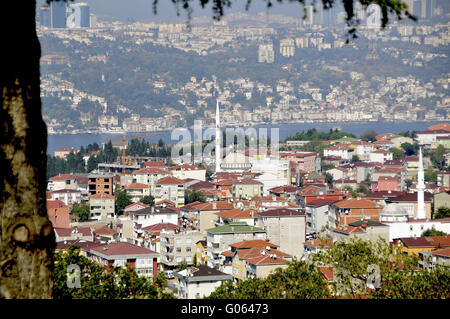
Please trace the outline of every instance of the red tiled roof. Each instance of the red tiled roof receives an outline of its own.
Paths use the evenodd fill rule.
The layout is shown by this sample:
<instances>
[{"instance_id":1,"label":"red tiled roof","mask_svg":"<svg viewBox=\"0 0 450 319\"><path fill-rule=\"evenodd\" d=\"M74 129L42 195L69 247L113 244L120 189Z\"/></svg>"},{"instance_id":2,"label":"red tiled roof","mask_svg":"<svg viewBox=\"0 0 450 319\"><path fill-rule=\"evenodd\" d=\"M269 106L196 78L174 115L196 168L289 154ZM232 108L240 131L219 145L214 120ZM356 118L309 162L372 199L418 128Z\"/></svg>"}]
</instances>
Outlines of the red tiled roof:
<instances>
[{"instance_id":1,"label":"red tiled roof","mask_svg":"<svg viewBox=\"0 0 450 319\"><path fill-rule=\"evenodd\" d=\"M117 230L116 230L110 228L104 227L102 228L96 229L95 232L98 235L113 235L118 233Z\"/></svg>"},{"instance_id":2,"label":"red tiled roof","mask_svg":"<svg viewBox=\"0 0 450 319\"><path fill-rule=\"evenodd\" d=\"M91 236L92 234L92 232L90 228L86 227L81 227L77 228L54 228L55 232L61 237L68 237L72 235L72 231L76 230L77 232L82 234L84 236Z\"/></svg>"},{"instance_id":3,"label":"red tiled roof","mask_svg":"<svg viewBox=\"0 0 450 319\"><path fill-rule=\"evenodd\" d=\"M450 132L450 123L440 123L438 124L427 127L429 128L426 129L431 130L444 130Z\"/></svg>"},{"instance_id":4,"label":"red tiled roof","mask_svg":"<svg viewBox=\"0 0 450 319\"><path fill-rule=\"evenodd\" d=\"M155 167L145 167L147 168L140 169L133 172L133 174L153 174L166 175L170 175L170 172L166 170Z\"/></svg>"},{"instance_id":5,"label":"red tiled roof","mask_svg":"<svg viewBox=\"0 0 450 319\"><path fill-rule=\"evenodd\" d=\"M299 189L299 187L290 185L285 185L283 186L275 187L271 189L269 189L270 192L282 194L283 193L296 193Z\"/></svg>"},{"instance_id":6,"label":"red tiled roof","mask_svg":"<svg viewBox=\"0 0 450 319\"><path fill-rule=\"evenodd\" d=\"M115 199L115 197L113 195L104 193L98 193L94 195L89 195L89 198L98 199Z\"/></svg>"},{"instance_id":7,"label":"red tiled roof","mask_svg":"<svg viewBox=\"0 0 450 319\"><path fill-rule=\"evenodd\" d=\"M185 170L204 170L204 168L200 168L200 167L188 164L185 163L185 164L176 165L176 166L169 167L169 170L174 170L178 171Z\"/></svg>"},{"instance_id":8,"label":"red tiled roof","mask_svg":"<svg viewBox=\"0 0 450 319\"><path fill-rule=\"evenodd\" d=\"M319 269L324 278L328 281L333 281L334 279L334 269L331 267L319 267Z\"/></svg>"},{"instance_id":9,"label":"red tiled roof","mask_svg":"<svg viewBox=\"0 0 450 319\"><path fill-rule=\"evenodd\" d=\"M318 198L308 203L306 206L315 207L320 207L325 205L329 205L333 203L337 202L337 200L326 199Z\"/></svg>"},{"instance_id":10,"label":"red tiled roof","mask_svg":"<svg viewBox=\"0 0 450 319\"><path fill-rule=\"evenodd\" d=\"M172 176L166 176L168 177L164 177L158 180L157 180L155 184L166 185L180 185L184 184L185 181Z\"/></svg>"},{"instance_id":11,"label":"red tiled roof","mask_svg":"<svg viewBox=\"0 0 450 319\"><path fill-rule=\"evenodd\" d=\"M178 228L178 226L174 224L168 223L159 223L157 224L151 225L143 228L141 229L151 233L160 233L163 229L166 230L174 230Z\"/></svg>"},{"instance_id":12,"label":"red tiled roof","mask_svg":"<svg viewBox=\"0 0 450 319\"><path fill-rule=\"evenodd\" d=\"M428 130L415 133L417 134L449 134L450 132L446 130L438 129L434 130Z\"/></svg>"},{"instance_id":13,"label":"red tiled roof","mask_svg":"<svg viewBox=\"0 0 450 319\"><path fill-rule=\"evenodd\" d=\"M143 208L149 207L149 205L142 203L138 201L139 202L133 203L131 204L126 206L124 209L126 210L135 206L141 206Z\"/></svg>"},{"instance_id":14,"label":"red tiled roof","mask_svg":"<svg viewBox=\"0 0 450 319\"><path fill-rule=\"evenodd\" d=\"M198 204L193 207L196 210L204 211L215 210L230 210L234 208L233 204L223 201L217 201L212 203L210 202L206 203L202 203Z\"/></svg>"},{"instance_id":15,"label":"red tiled roof","mask_svg":"<svg viewBox=\"0 0 450 319\"><path fill-rule=\"evenodd\" d=\"M147 167L165 167L165 163L162 161L147 161L149 162L144 162L144 165Z\"/></svg>"},{"instance_id":16,"label":"red tiled roof","mask_svg":"<svg viewBox=\"0 0 450 319\"><path fill-rule=\"evenodd\" d=\"M233 184L240 185L262 185L264 184L260 182L249 178L245 178L241 180L233 181L232 185Z\"/></svg>"},{"instance_id":17,"label":"red tiled roof","mask_svg":"<svg viewBox=\"0 0 450 319\"><path fill-rule=\"evenodd\" d=\"M149 188L150 186L145 184L139 183L130 183L132 184L125 185L125 189L140 189Z\"/></svg>"},{"instance_id":18,"label":"red tiled roof","mask_svg":"<svg viewBox=\"0 0 450 319\"><path fill-rule=\"evenodd\" d=\"M60 174L60 175L49 178L49 181L63 181L67 179L76 179L76 176L71 174Z\"/></svg>"},{"instance_id":19,"label":"red tiled roof","mask_svg":"<svg viewBox=\"0 0 450 319\"><path fill-rule=\"evenodd\" d=\"M434 246L424 237L419 237L415 238L413 237L409 237L407 238L401 238L399 239L404 245L405 246L409 248L418 247L428 247L430 248Z\"/></svg>"},{"instance_id":20,"label":"red tiled roof","mask_svg":"<svg viewBox=\"0 0 450 319\"><path fill-rule=\"evenodd\" d=\"M396 197L391 197L389 200L393 202L417 202L418 194L416 193L405 193ZM427 202L431 202L433 198L430 194L426 193L424 193L424 201Z\"/></svg>"},{"instance_id":21,"label":"red tiled roof","mask_svg":"<svg viewBox=\"0 0 450 319\"><path fill-rule=\"evenodd\" d=\"M343 200L335 203L333 205L339 208L382 208L379 206L374 202L369 200L363 199L350 198L350 199Z\"/></svg>"},{"instance_id":22,"label":"red tiled roof","mask_svg":"<svg viewBox=\"0 0 450 319\"><path fill-rule=\"evenodd\" d=\"M236 219L240 219L257 218L258 216L258 211L255 209L246 209L242 210L238 208L233 209L214 213L217 215L225 218ZM253 212L253 217L252 215Z\"/></svg>"},{"instance_id":23,"label":"red tiled roof","mask_svg":"<svg viewBox=\"0 0 450 319\"><path fill-rule=\"evenodd\" d=\"M47 209L53 209L60 208L66 206L62 201L58 200L47 200L46 203Z\"/></svg>"},{"instance_id":24,"label":"red tiled roof","mask_svg":"<svg viewBox=\"0 0 450 319\"><path fill-rule=\"evenodd\" d=\"M306 215L302 212L299 212L295 210L291 209L288 209L280 208L278 209L272 209L262 212L259 213L259 216L264 217L287 217L291 216L296 217L294 216L301 217L299 216L304 216Z\"/></svg>"},{"instance_id":25,"label":"red tiled roof","mask_svg":"<svg viewBox=\"0 0 450 319\"><path fill-rule=\"evenodd\" d=\"M442 249L436 250L431 252L431 254L439 256L450 257L450 248L444 248L446 249Z\"/></svg>"}]
</instances>

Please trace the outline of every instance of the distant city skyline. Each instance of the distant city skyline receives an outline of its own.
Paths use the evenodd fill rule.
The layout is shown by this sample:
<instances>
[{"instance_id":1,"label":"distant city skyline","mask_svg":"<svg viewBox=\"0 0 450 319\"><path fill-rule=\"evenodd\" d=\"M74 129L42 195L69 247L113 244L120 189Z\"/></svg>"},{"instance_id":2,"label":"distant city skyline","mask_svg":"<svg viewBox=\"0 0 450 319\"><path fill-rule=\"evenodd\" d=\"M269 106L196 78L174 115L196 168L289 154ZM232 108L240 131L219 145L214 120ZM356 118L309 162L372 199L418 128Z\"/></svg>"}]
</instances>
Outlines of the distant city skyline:
<instances>
[{"instance_id":1,"label":"distant city skyline","mask_svg":"<svg viewBox=\"0 0 450 319\"><path fill-rule=\"evenodd\" d=\"M187 13L180 5L179 12L180 16L177 16L177 7L170 1L159 1L157 5L157 16L153 12L153 1L149 0L88 0L83 2L88 3L92 13L104 19L110 20L156 22L164 21L181 23L186 21L187 17ZM272 8L268 9L266 1L252 1L248 11L244 10L247 2L243 0L239 1L235 0L230 8L225 8L225 15L231 13L244 12L253 15L263 12L267 12L270 14L282 14L291 17L302 18L304 13L302 4L286 2L282 3L274 2ZM445 13L450 10L450 3L443 0L404 0L404 2L411 6L410 11L415 14L420 18L428 17L431 13L433 8L442 7ZM189 4L193 6L192 17L212 16L212 4L208 3L203 9L197 0ZM338 1L334 10L338 12L343 10L342 3ZM46 0L37 0L37 8L46 4ZM329 17L325 15L320 20L328 21ZM320 7L318 11L315 16L320 15ZM81 2L75 1L74 4Z\"/></svg>"}]
</instances>

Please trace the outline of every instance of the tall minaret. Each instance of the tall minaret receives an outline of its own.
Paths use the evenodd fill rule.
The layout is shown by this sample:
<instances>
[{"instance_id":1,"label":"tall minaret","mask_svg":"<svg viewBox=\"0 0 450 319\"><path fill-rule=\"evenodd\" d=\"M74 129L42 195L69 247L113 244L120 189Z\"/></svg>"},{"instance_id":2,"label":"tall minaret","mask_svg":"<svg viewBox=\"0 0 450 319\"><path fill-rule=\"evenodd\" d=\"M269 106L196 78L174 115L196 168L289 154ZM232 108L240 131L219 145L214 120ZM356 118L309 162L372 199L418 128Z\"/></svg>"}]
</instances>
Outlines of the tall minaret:
<instances>
[{"instance_id":1,"label":"tall minaret","mask_svg":"<svg viewBox=\"0 0 450 319\"><path fill-rule=\"evenodd\" d=\"M221 136L222 136L220 128L220 118L219 107L219 103L217 100L216 111L216 137L215 135L216 140L215 151L216 159L215 163L216 167L216 172L220 172L221 152L222 148L221 141Z\"/></svg>"},{"instance_id":2,"label":"tall minaret","mask_svg":"<svg viewBox=\"0 0 450 319\"><path fill-rule=\"evenodd\" d=\"M417 206L418 204L417 213L417 218L420 219L425 219L426 217L425 209L424 196L425 185L424 182L424 173L423 162L422 149L420 146L419 153L419 165L417 183Z\"/></svg>"}]
</instances>

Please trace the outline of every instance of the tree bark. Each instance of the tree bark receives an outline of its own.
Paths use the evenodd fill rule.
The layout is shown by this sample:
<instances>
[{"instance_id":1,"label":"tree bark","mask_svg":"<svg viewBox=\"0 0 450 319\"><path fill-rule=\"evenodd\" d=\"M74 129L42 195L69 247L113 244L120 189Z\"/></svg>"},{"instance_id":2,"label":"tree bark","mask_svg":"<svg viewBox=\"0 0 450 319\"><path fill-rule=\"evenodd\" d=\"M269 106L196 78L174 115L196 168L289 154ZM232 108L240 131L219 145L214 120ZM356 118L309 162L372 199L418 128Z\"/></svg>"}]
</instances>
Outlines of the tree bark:
<instances>
[{"instance_id":1,"label":"tree bark","mask_svg":"<svg viewBox=\"0 0 450 319\"><path fill-rule=\"evenodd\" d=\"M55 243L53 228L47 216L46 201L46 162L47 130L41 114L39 61L40 57L40 44L35 30L36 3L32 1L5 1L0 12L0 24L3 44L2 48L0 85L2 107L0 111L0 211L1 215L0 236L0 295L4 298L52 298L52 289L53 252Z\"/></svg>"}]
</instances>

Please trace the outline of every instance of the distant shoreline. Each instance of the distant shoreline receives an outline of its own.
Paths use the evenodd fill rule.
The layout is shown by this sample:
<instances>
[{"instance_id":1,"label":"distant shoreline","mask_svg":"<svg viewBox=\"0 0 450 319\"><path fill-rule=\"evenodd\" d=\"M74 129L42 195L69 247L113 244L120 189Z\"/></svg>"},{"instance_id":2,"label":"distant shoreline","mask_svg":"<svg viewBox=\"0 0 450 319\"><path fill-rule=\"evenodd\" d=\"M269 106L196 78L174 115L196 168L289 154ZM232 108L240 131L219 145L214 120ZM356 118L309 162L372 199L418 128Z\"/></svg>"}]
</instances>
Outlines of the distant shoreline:
<instances>
[{"instance_id":1,"label":"distant shoreline","mask_svg":"<svg viewBox=\"0 0 450 319\"><path fill-rule=\"evenodd\" d=\"M343 122L335 121L311 121L293 122L271 123L254 123L248 122L243 125L235 123L229 123L223 126L226 127L262 127L268 126L274 127L278 125L314 124L340 124L339 127L343 124L358 124L381 123L399 123L403 124L408 123L408 124L419 123L450 123L450 120L428 121L409 121L387 120L383 120L381 121L347 121ZM80 130L64 132L48 132L48 135L69 135L88 134L97 135L101 134L108 135L117 135L143 133L152 133L169 132L176 128L167 130L145 131L114 131L116 130L108 131L99 130L97 131L86 131ZM204 126L204 128L208 128L208 126Z\"/></svg>"}]
</instances>

